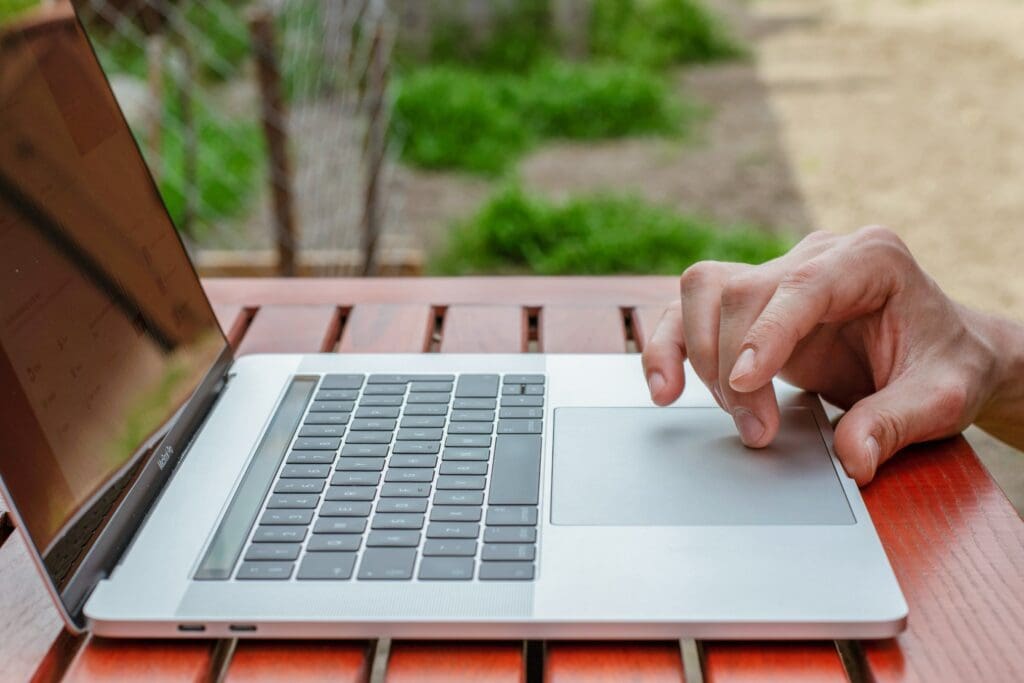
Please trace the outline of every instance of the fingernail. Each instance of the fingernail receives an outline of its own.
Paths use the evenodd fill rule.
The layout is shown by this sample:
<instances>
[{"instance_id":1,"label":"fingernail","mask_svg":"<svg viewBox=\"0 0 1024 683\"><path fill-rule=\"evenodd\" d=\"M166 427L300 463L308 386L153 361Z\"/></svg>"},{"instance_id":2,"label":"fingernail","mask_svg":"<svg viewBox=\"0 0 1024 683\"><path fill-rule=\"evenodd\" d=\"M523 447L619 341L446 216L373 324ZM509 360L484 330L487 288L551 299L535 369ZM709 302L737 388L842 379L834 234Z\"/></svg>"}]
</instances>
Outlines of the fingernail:
<instances>
[{"instance_id":1,"label":"fingernail","mask_svg":"<svg viewBox=\"0 0 1024 683\"><path fill-rule=\"evenodd\" d=\"M743 377L753 372L755 368L755 353L753 349L748 347L742 351L736 361L729 378L730 384Z\"/></svg>"},{"instance_id":2,"label":"fingernail","mask_svg":"<svg viewBox=\"0 0 1024 683\"><path fill-rule=\"evenodd\" d=\"M880 446L875 437L870 435L864 440L865 448L871 460L872 470L873 472L877 468L880 457Z\"/></svg>"},{"instance_id":3,"label":"fingernail","mask_svg":"<svg viewBox=\"0 0 1024 683\"><path fill-rule=\"evenodd\" d=\"M658 372L652 372L648 377L648 383L650 392L652 397L660 393L666 384L663 375Z\"/></svg>"},{"instance_id":4,"label":"fingernail","mask_svg":"<svg viewBox=\"0 0 1024 683\"><path fill-rule=\"evenodd\" d=\"M719 405L723 410L728 410L727 406L725 402L724 397L721 391L721 388L718 382L716 382L711 385L711 392L713 396Z\"/></svg>"},{"instance_id":5,"label":"fingernail","mask_svg":"<svg viewBox=\"0 0 1024 683\"><path fill-rule=\"evenodd\" d=\"M765 430L763 423L749 410L742 408L738 408L733 413L734 420L743 442L747 445L751 445L757 443L763 435Z\"/></svg>"}]
</instances>

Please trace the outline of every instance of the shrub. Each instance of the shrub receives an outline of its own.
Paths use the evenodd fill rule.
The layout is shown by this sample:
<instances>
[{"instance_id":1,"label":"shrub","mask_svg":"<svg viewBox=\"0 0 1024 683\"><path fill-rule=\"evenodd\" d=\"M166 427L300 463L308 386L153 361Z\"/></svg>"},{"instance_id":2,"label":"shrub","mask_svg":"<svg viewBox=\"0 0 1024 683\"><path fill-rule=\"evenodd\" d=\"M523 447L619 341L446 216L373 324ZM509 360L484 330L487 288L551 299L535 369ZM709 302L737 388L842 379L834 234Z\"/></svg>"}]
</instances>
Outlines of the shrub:
<instances>
[{"instance_id":1,"label":"shrub","mask_svg":"<svg viewBox=\"0 0 1024 683\"><path fill-rule=\"evenodd\" d=\"M464 19L453 13L436 15L432 19L432 30L427 58L428 62L434 64L465 65L484 70L523 72L552 54L555 41L551 20L550 0L512 0L497 7L486 36L478 39Z\"/></svg>"},{"instance_id":2,"label":"shrub","mask_svg":"<svg viewBox=\"0 0 1024 683\"><path fill-rule=\"evenodd\" d=\"M575 274L650 273L677 274L696 261L710 258L758 263L780 255L790 246L790 241L750 227L723 228L708 220L686 216L634 197L610 195L580 196L560 205L527 195L519 188L511 187L498 192L471 218L455 226L446 250L432 258L431 271L443 274L496 273Z\"/></svg>"}]
</instances>

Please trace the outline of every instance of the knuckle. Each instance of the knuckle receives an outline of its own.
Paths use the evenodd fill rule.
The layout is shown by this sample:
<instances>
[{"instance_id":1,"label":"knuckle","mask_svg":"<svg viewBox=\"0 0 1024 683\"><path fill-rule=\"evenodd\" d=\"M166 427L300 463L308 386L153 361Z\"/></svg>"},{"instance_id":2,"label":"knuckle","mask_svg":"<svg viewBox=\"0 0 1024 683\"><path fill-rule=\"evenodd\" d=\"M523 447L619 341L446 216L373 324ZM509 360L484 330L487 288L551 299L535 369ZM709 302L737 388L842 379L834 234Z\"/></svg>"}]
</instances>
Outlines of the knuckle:
<instances>
[{"instance_id":1,"label":"knuckle","mask_svg":"<svg viewBox=\"0 0 1024 683\"><path fill-rule=\"evenodd\" d=\"M745 341L756 348L763 348L771 344L777 344L781 341L787 346L795 346L799 341L797 331L776 312L768 309L763 312L751 329Z\"/></svg>"},{"instance_id":2,"label":"knuckle","mask_svg":"<svg viewBox=\"0 0 1024 683\"><path fill-rule=\"evenodd\" d=\"M764 287L761 278L751 272L747 272L731 276L724 284L721 291L721 305L723 309L733 309L740 308L746 305L760 293Z\"/></svg>"},{"instance_id":3,"label":"knuckle","mask_svg":"<svg viewBox=\"0 0 1024 683\"><path fill-rule=\"evenodd\" d=\"M936 426L943 428L947 428L960 425L968 409L969 397L965 384L954 380L947 380L940 383L933 389L932 396L933 404L931 413L938 424Z\"/></svg>"},{"instance_id":4,"label":"knuckle","mask_svg":"<svg viewBox=\"0 0 1024 683\"><path fill-rule=\"evenodd\" d=\"M701 289L707 286L714 281L719 271L720 264L712 261L701 261L692 265L685 270L680 277L680 290L684 295L692 293Z\"/></svg>"},{"instance_id":5,"label":"knuckle","mask_svg":"<svg viewBox=\"0 0 1024 683\"><path fill-rule=\"evenodd\" d=\"M787 273L780 282L779 288L786 290L803 290L813 285L823 275L824 271L822 263L816 259L812 259L801 264L796 268Z\"/></svg>"},{"instance_id":6,"label":"knuckle","mask_svg":"<svg viewBox=\"0 0 1024 683\"><path fill-rule=\"evenodd\" d=\"M880 431L879 435L883 444L888 444L890 449L895 449L903 446L906 442L906 436L908 433L908 426L906 417L898 412L885 408L880 408L876 414L876 423Z\"/></svg>"},{"instance_id":7,"label":"knuckle","mask_svg":"<svg viewBox=\"0 0 1024 683\"><path fill-rule=\"evenodd\" d=\"M835 235L829 231L823 230L815 230L804 237L800 242L800 244L807 245L820 243L833 240L835 239Z\"/></svg>"}]
</instances>

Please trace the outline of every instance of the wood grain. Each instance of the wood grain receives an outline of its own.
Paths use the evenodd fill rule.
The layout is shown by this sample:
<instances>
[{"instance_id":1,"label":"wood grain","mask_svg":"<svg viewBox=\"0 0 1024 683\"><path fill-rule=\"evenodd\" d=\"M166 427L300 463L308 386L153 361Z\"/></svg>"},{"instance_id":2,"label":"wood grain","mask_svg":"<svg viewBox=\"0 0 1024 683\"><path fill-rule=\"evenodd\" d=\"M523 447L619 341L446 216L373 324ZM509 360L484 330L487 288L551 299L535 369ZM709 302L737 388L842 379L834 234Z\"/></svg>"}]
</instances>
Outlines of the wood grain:
<instances>
[{"instance_id":1,"label":"wood grain","mask_svg":"<svg viewBox=\"0 0 1024 683\"><path fill-rule=\"evenodd\" d=\"M773 642L753 642L733 643L711 642L703 644L704 656L704 675L706 683L798 683L847 681L848 677L834 644L830 642L791 643Z\"/></svg>"},{"instance_id":2,"label":"wood grain","mask_svg":"<svg viewBox=\"0 0 1024 683\"><path fill-rule=\"evenodd\" d=\"M427 350L434 323L433 307L426 304L360 304L353 307L346 322L339 348L340 352L422 352Z\"/></svg>"},{"instance_id":3,"label":"wood grain","mask_svg":"<svg viewBox=\"0 0 1024 683\"><path fill-rule=\"evenodd\" d=\"M14 533L0 549L0 680L20 681L29 679L46 655L50 645L63 629L63 623L28 553L28 549L20 533Z\"/></svg>"},{"instance_id":4,"label":"wood grain","mask_svg":"<svg viewBox=\"0 0 1024 683\"><path fill-rule=\"evenodd\" d=\"M862 493L910 607L908 630L894 640L864 644L866 661L876 681L1024 681L1024 523L962 436L944 442L917 446L895 456Z\"/></svg>"},{"instance_id":5,"label":"wood grain","mask_svg":"<svg viewBox=\"0 0 1024 683\"><path fill-rule=\"evenodd\" d=\"M516 353L525 351L527 343L527 330L525 309L516 306L453 305L446 310L440 352L483 353Z\"/></svg>"},{"instance_id":6,"label":"wood grain","mask_svg":"<svg viewBox=\"0 0 1024 683\"><path fill-rule=\"evenodd\" d=\"M243 640L239 642L232 658L224 680L228 683L274 683L286 678L289 683L310 683L319 681L337 683L360 683L368 678L370 661L367 643L338 642L270 641Z\"/></svg>"},{"instance_id":7,"label":"wood grain","mask_svg":"<svg viewBox=\"0 0 1024 683\"><path fill-rule=\"evenodd\" d=\"M128 681L145 681L149 683L203 681L208 680L213 659L213 641L198 641L114 640L92 637L73 660L64 677L65 683L104 682L113 680Z\"/></svg>"},{"instance_id":8,"label":"wood grain","mask_svg":"<svg viewBox=\"0 0 1024 683\"><path fill-rule=\"evenodd\" d=\"M310 353L332 350L337 337L340 314L337 307L324 305L269 305L260 307L256 312L243 339L239 343L237 352L239 356L254 353Z\"/></svg>"},{"instance_id":9,"label":"wood grain","mask_svg":"<svg viewBox=\"0 0 1024 683\"><path fill-rule=\"evenodd\" d=\"M607 305L586 305L572 306L559 304L543 307L540 318L540 346L544 353L621 353L626 351L626 338L622 312L617 306Z\"/></svg>"},{"instance_id":10,"label":"wood grain","mask_svg":"<svg viewBox=\"0 0 1024 683\"><path fill-rule=\"evenodd\" d=\"M667 642L619 643L581 643L555 642L548 645L545 659L544 680L553 683L616 683L627 680L637 683L678 683L686 680L678 641Z\"/></svg>"},{"instance_id":11,"label":"wood grain","mask_svg":"<svg viewBox=\"0 0 1024 683\"><path fill-rule=\"evenodd\" d=\"M525 667L522 642L486 643L429 643L410 641L393 644L385 679L386 683L444 683L462 681L477 683L519 683L525 680Z\"/></svg>"}]
</instances>

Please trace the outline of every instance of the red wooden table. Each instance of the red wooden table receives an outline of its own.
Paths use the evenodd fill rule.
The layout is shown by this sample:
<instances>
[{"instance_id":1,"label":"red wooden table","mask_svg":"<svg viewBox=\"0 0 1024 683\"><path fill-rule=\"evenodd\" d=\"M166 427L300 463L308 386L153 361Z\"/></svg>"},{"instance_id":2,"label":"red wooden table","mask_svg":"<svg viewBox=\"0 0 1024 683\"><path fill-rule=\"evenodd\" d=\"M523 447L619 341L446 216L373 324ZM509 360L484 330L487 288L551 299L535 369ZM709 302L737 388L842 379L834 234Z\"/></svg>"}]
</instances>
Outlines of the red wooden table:
<instances>
[{"instance_id":1,"label":"red wooden table","mask_svg":"<svg viewBox=\"0 0 1024 683\"><path fill-rule=\"evenodd\" d=\"M911 608L908 630L897 639L877 642L743 643L636 642L624 643L420 642L124 641L68 636L28 559L22 539L0 520L0 680L187 680L325 680L450 681L454 680L649 681L707 680L711 681L820 680L1024 681L1024 524L962 437L909 450L884 468L863 494ZM239 354L263 352L637 352L665 304L676 296L674 278L625 278L521 278L333 280L210 280L205 283L222 325Z\"/></svg>"}]
</instances>

